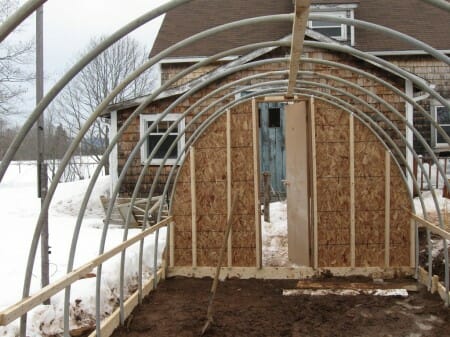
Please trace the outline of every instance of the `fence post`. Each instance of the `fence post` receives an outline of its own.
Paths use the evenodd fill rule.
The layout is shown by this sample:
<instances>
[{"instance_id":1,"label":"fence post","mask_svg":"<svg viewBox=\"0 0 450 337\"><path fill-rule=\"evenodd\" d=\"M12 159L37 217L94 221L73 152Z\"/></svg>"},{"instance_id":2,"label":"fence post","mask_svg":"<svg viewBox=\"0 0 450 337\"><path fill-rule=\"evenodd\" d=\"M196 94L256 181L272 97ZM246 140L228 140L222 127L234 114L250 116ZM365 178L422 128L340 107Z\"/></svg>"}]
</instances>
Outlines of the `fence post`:
<instances>
[{"instance_id":1,"label":"fence post","mask_svg":"<svg viewBox=\"0 0 450 337\"><path fill-rule=\"evenodd\" d=\"M264 198L264 221L266 222L270 222L270 201L271 181L271 173L269 172L263 172L263 178Z\"/></svg>"}]
</instances>

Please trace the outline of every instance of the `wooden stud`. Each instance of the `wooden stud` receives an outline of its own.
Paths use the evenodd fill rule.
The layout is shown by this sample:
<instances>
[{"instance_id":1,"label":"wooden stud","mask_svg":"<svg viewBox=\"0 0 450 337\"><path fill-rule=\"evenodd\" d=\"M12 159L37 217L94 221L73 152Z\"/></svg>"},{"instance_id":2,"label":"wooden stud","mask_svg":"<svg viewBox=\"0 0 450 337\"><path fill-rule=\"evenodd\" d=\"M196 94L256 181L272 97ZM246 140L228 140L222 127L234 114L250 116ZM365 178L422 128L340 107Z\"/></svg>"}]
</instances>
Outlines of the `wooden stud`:
<instances>
[{"instance_id":1,"label":"wooden stud","mask_svg":"<svg viewBox=\"0 0 450 337\"><path fill-rule=\"evenodd\" d=\"M390 152L386 150L385 157L385 267L389 267L390 261L390 194L391 172L391 163Z\"/></svg>"},{"instance_id":2,"label":"wooden stud","mask_svg":"<svg viewBox=\"0 0 450 337\"><path fill-rule=\"evenodd\" d=\"M291 52L289 70L289 78L288 87L286 95L287 98L292 98L297 79L298 72L300 67L299 64L303 48L304 37L308 19L310 3L310 0L295 0L295 9L292 33Z\"/></svg>"},{"instance_id":3,"label":"wooden stud","mask_svg":"<svg viewBox=\"0 0 450 337\"><path fill-rule=\"evenodd\" d=\"M190 164L191 186L191 203L192 225L192 267L197 267L197 221L196 188L196 178L195 155L195 147L192 146L190 149Z\"/></svg>"},{"instance_id":4,"label":"wooden stud","mask_svg":"<svg viewBox=\"0 0 450 337\"><path fill-rule=\"evenodd\" d=\"M169 237L169 253L170 251L169 258L169 265L170 267L174 267L174 262L175 244L175 237L174 233L175 227L175 223L173 222L169 225L170 227L169 232L170 230Z\"/></svg>"},{"instance_id":5,"label":"wooden stud","mask_svg":"<svg viewBox=\"0 0 450 337\"><path fill-rule=\"evenodd\" d=\"M231 204L232 202L232 178L231 145L231 111L227 110L226 118L227 118L226 138L227 138L226 145L227 143L227 216L229 219L232 206ZM230 232L228 237L227 250L228 267L232 267L232 228L230 228Z\"/></svg>"},{"instance_id":6,"label":"wooden stud","mask_svg":"<svg viewBox=\"0 0 450 337\"><path fill-rule=\"evenodd\" d=\"M259 190L259 179L260 175L259 168L259 156L258 125L258 111L257 104L255 98L252 101L252 119L253 141L253 164L254 186L255 217L255 223L256 245L256 268L262 268L262 248L261 225L260 211Z\"/></svg>"},{"instance_id":7,"label":"wooden stud","mask_svg":"<svg viewBox=\"0 0 450 337\"><path fill-rule=\"evenodd\" d=\"M318 268L319 263L318 248L318 216L317 193L317 165L316 142L316 137L315 114L315 102L312 96L309 102L310 102L310 119L311 141L312 170L312 189L313 211L313 254L314 268Z\"/></svg>"},{"instance_id":8,"label":"wooden stud","mask_svg":"<svg viewBox=\"0 0 450 337\"><path fill-rule=\"evenodd\" d=\"M355 268L356 264L356 247L355 243L356 239L355 216L355 154L354 141L355 137L354 132L354 116L350 114L349 136L350 154L349 152L350 168L350 241L350 253L351 267Z\"/></svg>"}]
</instances>

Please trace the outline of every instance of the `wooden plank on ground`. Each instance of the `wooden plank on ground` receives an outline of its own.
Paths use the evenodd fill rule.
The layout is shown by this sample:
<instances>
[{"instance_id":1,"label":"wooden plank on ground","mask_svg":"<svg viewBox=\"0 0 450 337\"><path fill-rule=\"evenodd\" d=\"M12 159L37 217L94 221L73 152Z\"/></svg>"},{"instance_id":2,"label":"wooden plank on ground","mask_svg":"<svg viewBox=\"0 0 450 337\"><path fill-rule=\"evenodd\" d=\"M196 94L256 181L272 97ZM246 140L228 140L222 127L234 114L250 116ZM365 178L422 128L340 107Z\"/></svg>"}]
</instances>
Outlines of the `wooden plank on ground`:
<instances>
[{"instance_id":1,"label":"wooden plank on ground","mask_svg":"<svg viewBox=\"0 0 450 337\"><path fill-rule=\"evenodd\" d=\"M296 288L299 289L331 289L335 290L340 289L356 290L363 289L371 290L378 289L405 289L409 291L415 292L419 291L419 284L416 282L382 282L378 283L372 282L358 282L336 281L320 281L302 280L297 283Z\"/></svg>"}]
</instances>

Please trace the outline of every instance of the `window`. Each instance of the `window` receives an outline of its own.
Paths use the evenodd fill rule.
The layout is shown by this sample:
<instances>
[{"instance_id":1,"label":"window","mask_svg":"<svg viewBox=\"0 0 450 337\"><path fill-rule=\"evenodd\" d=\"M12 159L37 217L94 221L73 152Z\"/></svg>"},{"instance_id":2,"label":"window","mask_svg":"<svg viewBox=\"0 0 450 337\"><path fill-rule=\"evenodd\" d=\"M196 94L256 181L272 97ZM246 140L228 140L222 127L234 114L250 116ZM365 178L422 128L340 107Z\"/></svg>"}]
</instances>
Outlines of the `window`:
<instances>
[{"instance_id":1,"label":"window","mask_svg":"<svg viewBox=\"0 0 450 337\"><path fill-rule=\"evenodd\" d=\"M280 108L270 108L268 109L269 115L269 128L272 128L281 127L281 123Z\"/></svg>"},{"instance_id":2,"label":"window","mask_svg":"<svg viewBox=\"0 0 450 337\"><path fill-rule=\"evenodd\" d=\"M167 132L172 124L182 115L178 114L169 114L160 121L155 126L151 133L147 137L145 142L141 148L141 162L144 163L160 140ZM179 134L184 128L184 118L176 127L172 129L155 154L151 162L151 165L159 165L162 161L172 144ZM160 115L141 115L140 120L140 132L142 137L147 131L156 121ZM171 165L175 164L176 159L180 153L184 144L184 134L178 142L177 146L174 147L165 163L167 165Z\"/></svg>"},{"instance_id":3,"label":"window","mask_svg":"<svg viewBox=\"0 0 450 337\"><path fill-rule=\"evenodd\" d=\"M315 20L311 21L311 19L308 23L308 27L313 30L324 35L340 41L348 41L347 30L347 25L334 22L318 21ZM347 18L347 11L337 11L335 12L313 12L318 14L342 18Z\"/></svg>"},{"instance_id":4,"label":"window","mask_svg":"<svg viewBox=\"0 0 450 337\"><path fill-rule=\"evenodd\" d=\"M434 111L434 117L436 121L449 136L450 134L450 111L447 107L441 106L431 106ZM442 135L435 131L435 139L434 137L436 147L447 147L449 146L445 140L442 136Z\"/></svg>"}]
</instances>

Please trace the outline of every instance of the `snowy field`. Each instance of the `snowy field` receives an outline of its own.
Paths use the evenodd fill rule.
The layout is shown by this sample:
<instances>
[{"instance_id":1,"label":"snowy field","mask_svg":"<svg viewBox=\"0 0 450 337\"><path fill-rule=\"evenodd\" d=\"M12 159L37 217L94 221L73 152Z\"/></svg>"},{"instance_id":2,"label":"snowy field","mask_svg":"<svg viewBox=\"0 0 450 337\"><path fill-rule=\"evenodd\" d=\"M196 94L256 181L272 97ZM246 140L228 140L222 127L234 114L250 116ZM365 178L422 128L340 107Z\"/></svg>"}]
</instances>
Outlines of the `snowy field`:
<instances>
[{"instance_id":1,"label":"snowy field","mask_svg":"<svg viewBox=\"0 0 450 337\"><path fill-rule=\"evenodd\" d=\"M0 237L0 256L2 277L0 283L0 310L12 305L21 299L24 275L30 245L40 208L40 201L37 197L36 178L36 166L29 162L13 162L0 185L0 202L2 210L2 219L3 233ZM60 184L53 199L49 215L50 273L51 281L55 281L66 274L68 256L77 215L83 197L89 181L82 181ZM100 177L89 202L78 242L75 261L75 268L88 262L98 255L104 215L99 196L109 194L109 177ZM38 306L28 317L27 336L48 336L62 333L63 305L63 292L52 298L52 304L48 306ZM72 287L71 300L71 329L93 324L95 310L95 277L76 282ZM101 313L111 313L118 299L120 254L103 265ZM126 289L134 289L137 283L138 257L139 243L127 250L126 268ZM144 252L144 277L150 277L153 258L154 237L150 235L146 240ZM110 226L107 237L106 251L123 241L123 230L117 226ZM33 273L32 293L40 288L40 258L39 249ZM18 336L18 325L15 321L5 328L0 327L0 336ZM165 229L160 234L160 257L165 241ZM129 237L136 235L140 230L134 229L129 231Z\"/></svg>"}]
</instances>

